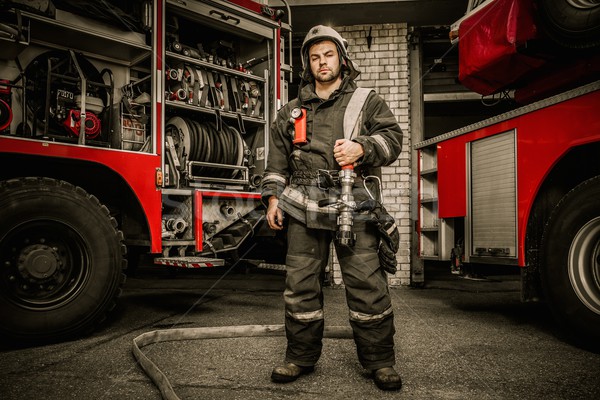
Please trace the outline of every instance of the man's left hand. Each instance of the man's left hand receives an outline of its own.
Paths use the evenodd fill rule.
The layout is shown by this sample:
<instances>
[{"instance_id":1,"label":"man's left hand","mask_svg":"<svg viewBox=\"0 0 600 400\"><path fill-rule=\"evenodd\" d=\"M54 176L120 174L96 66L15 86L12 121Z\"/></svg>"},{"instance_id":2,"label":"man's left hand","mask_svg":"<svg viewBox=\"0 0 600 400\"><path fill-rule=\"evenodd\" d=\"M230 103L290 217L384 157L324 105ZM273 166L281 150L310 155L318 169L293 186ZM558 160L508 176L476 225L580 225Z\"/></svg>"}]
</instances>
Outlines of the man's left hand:
<instances>
[{"instance_id":1,"label":"man's left hand","mask_svg":"<svg viewBox=\"0 0 600 400\"><path fill-rule=\"evenodd\" d=\"M337 161L340 166L352 165L365 154L362 145L356 142L350 140L344 139L338 139L335 143L333 151L335 160Z\"/></svg>"}]
</instances>

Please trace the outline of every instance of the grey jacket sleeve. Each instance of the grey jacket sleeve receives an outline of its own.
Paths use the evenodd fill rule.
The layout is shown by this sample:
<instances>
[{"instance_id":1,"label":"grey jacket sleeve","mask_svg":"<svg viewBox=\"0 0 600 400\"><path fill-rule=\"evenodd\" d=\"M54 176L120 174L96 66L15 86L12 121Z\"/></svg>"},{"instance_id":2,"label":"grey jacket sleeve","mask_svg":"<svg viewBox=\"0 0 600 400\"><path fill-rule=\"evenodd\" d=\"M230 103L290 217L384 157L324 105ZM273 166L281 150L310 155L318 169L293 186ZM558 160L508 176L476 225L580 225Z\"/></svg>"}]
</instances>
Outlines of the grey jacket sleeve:
<instances>
[{"instance_id":1,"label":"grey jacket sleeve","mask_svg":"<svg viewBox=\"0 0 600 400\"><path fill-rule=\"evenodd\" d=\"M268 205L268 198L271 196L279 197L285 188L289 180L290 171L288 162L292 148L292 137L289 128L290 108L289 103L279 111L276 119L271 126L269 140L269 147L266 166L262 181L261 190L261 196L263 204Z\"/></svg>"}]
</instances>

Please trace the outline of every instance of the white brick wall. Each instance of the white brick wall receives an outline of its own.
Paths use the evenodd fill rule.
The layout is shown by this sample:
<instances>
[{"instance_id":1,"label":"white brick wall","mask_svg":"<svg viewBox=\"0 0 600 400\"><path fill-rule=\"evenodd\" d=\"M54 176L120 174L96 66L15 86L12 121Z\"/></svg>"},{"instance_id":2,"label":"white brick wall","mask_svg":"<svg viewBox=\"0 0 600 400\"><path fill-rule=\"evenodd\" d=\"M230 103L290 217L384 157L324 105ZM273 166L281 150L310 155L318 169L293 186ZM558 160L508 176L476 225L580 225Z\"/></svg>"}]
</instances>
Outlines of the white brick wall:
<instances>
[{"instance_id":1,"label":"white brick wall","mask_svg":"<svg viewBox=\"0 0 600 400\"><path fill-rule=\"evenodd\" d=\"M396 117L404 133L402 153L396 162L382 169L382 181L385 206L396 219L400 234L400 249L397 255L398 263L398 272L393 276L389 275L390 286L408 285L410 281L410 239L411 235L410 216L410 147L409 90L407 24L383 24L334 27L348 42L349 57L359 65L362 74L357 78L357 86L374 88L380 96L384 98ZM333 285L343 284L338 261L333 256ZM371 48L367 47L367 38L371 27Z\"/></svg>"}]
</instances>

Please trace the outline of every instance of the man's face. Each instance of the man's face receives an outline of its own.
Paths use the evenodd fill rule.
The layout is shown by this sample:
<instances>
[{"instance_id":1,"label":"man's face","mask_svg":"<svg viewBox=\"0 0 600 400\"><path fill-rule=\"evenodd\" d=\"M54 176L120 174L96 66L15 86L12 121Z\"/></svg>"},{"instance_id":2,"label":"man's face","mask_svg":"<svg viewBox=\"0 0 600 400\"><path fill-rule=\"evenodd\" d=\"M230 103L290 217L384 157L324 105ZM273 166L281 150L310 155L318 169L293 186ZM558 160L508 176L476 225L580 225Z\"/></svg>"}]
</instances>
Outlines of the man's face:
<instances>
[{"instance_id":1,"label":"man's face","mask_svg":"<svg viewBox=\"0 0 600 400\"><path fill-rule=\"evenodd\" d=\"M309 49L309 59L311 71L316 81L324 83L333 81L339 78L341 69L340 60L335 42L325 40L312 45Z\"/></svg>"}]
</instances>

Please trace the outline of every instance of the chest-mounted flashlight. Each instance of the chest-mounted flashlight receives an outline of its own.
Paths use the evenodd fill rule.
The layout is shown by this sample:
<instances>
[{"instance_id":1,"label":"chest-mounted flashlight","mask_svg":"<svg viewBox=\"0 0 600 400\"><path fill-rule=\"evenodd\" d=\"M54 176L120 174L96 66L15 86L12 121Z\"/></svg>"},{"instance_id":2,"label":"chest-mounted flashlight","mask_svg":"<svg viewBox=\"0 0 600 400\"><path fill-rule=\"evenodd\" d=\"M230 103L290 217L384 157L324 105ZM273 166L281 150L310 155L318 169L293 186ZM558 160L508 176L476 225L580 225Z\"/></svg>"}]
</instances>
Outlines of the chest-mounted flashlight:
<instances>
[{"instance_id":1,"label":"chest-mounted flashlight","mask_svg":"<svg viewBox=\"0 0 600 400\"><path fill-rule=\"evenodd\" d=\"M291 110L291 117L293 121L294 125L294 132L293 145L303 145L307 143L306 130L306 109L297 107Z\"/></svg>"}]
</instances>

